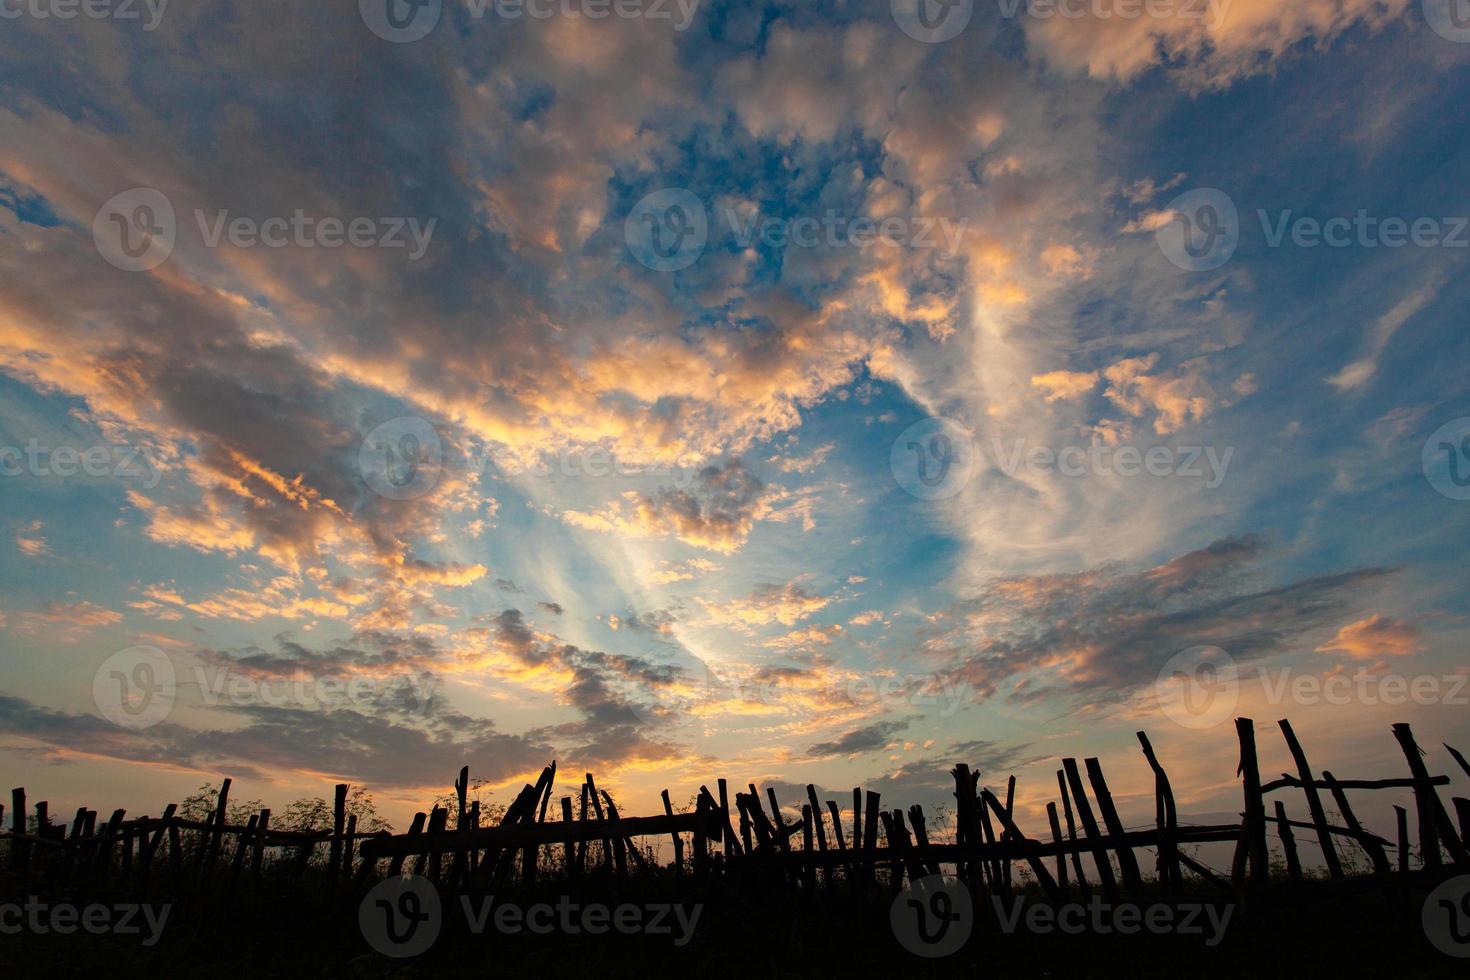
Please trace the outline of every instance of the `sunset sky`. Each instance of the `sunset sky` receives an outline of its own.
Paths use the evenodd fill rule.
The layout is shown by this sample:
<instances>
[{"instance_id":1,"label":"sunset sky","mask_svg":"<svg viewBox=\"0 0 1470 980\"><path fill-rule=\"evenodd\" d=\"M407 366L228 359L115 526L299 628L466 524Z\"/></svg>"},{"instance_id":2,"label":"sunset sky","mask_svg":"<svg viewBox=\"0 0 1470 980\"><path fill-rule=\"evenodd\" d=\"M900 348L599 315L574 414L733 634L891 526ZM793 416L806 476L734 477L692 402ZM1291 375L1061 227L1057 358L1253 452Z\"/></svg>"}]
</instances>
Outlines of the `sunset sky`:
<instances>
[{"instance_id":1,"label":"sunset sky","mask_svg":"<svg viewBox=\"0 0 1470 980\"><path fill-rule=\"evenodd\" d=\"M1146 727L1191 817L1237 809L1235 714L1256 718L1268 775L1292 767L1274 723L1290 716L1315 763L1350 777L1407 774L1389 724L1408 720L1443 773L1442 741L1470 751L1466 545L1470 538L1470 281L1470 10L1456 0L1156 0L1156 16L1115 16L1142 2L1011 3L620 1L564 0L519 6L362 0L134 3L136 17L36 17L33 0L5 0L0 43L0 776L64 813L81 804L150 813L225 775L269 805L363 784L400 828L467 764L506 801L552 758L572 780L587 770L638 814L717 779L846 793L860 783L899 803L943 801L959 760L997 784L1018 773L1023 826L1039 831L1060 755L1101 756L1129 822L1152 821L1152 780L1132 733ZM1195 720L1162 710L1157 680L1173 657L1217 647L1245 674L1233 712ZM1319 704L1274 684L1347 675L1370 696ZM118 708L119 677L165 702L156 716ZM1395 676L1434 693L1395 704L1377 685Z\"/></svg>"}]
</instances>

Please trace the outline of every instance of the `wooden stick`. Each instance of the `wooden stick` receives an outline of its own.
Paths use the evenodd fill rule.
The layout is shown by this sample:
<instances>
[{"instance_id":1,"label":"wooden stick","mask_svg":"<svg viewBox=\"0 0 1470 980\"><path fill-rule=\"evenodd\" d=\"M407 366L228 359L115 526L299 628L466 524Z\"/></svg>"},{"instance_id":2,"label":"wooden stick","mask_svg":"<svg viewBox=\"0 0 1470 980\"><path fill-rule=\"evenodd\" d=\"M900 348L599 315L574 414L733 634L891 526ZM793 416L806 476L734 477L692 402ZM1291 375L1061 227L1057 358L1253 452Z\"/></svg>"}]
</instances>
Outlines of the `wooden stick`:
<instances>
[{"instance_id":1,"label":"wooden stick","mask_svg":"<svg viewBox=\"0 0 1470 980\"><path fill-rule=\"evenodd\" d=\"M1274 805L1276 817L1278 835L1282 845L1289 876L1294 882L1302 880L1302 870L1290 821L1287 818L1284 804L1277 800Z\"/></svg>"},{"instance_id":2,"label":"wooden stick","mask_svg":"<svg viewBox=\"0 0 1470 980\"><path fill-rule=\"evenodd\" d=\"M683 874L683 842L681 834L675 830L672 834L675 872L677 876ZM661 794L665 814L672 818L674 814L668 789L664 789ZM569 799L566 804L569 806Z\"/></svg>"},{"instance_id":3,"label":"wooden stick","mask_svg":"<svg viewBox=\"0 0 1470 980\"><path fill-rule=\"evenodd\" d=\"M1298 769L1298 773L1316 831L1325 863L1332 878L1339 879L1344 876L1342 867L1327 827L1327 822L1318 790L1305 754L1288 720L1282 719L1278 723Z\"/></svg>"},{"instance_id":4,"label":"wooden stick","mask_svg":"<svg viewBox=\"0 0 1470 980\"><path fill-rule=\"evenodd\" d=\"M1008 838L1014 841L1021 847L1033 874L1040 885L1054 903L1059 903L1062 899L1061 893L1036 848L1037 842L1030 840L1019 830L1012 817L1000 804L993 794L984 789L981 799L993 809Z\"/></svg>"},{"instance_id":5,"label":"wooden stick","mask_svg":"<svg viewBox=\"0 0 1470 980\"><path fill-rule=\"evenodd\" d=\"M1084 761L1099 809L1109 833L1122 842L1125 831L1114 805L1097 758L1089 758ZM1118 862L1125 888L1135 895L1142 893L1141 873L1131 847L1120 843L1117 849Z\"/></svg>"},{"instance_id":6,"label":"wooden stick","mask_svg":"<svg viewBox=\"0 0 1470 980\"><path fill-rule=\"evenodd\" d=\"M1423 754L1415 742L1410 724L1400 723L1393 726L1394 735L1403 750L1415 782L1414 792L1420 823L1421 845L1425 851L1424 858L1427 867L1436 868L1441 867L1440 843L1448 851L1452 862L1457 865L1470 864L1470 853L1460 839L1431 781L1423 760Z\"/></svg>"},{"instance_id":7,"label":"wooden stick","mask_svg":"<svg viewBox=\"0 0 1470 980\"><path fill-rule=\"evenodd\" d=\"M1407 811L1402 807L1395 805L1394 808L1396 816L1397 836L1398 843L1397 848L1398 869L1401 875L1408 875L1410 868L1410 848L1407 815Z\"/></svg>"},{"instance_id":8,"label":"wooden stick","mask_svg":"<svg viewBox=\"0 0 1470 980\"><path fill-rule=\"evenodd\" d=\"M1057 807L1054 802L1048 802L1047 807L1048 819L1054 843L1058 849L1056 856L1056 876L1059 890L1064 893L1068 890L1067 861L1067 855L1062 849L1064 845Z\"/></svg>"},{"instance_id":9,"label":"wooden stick","mask_svg":"<svg viewBox=\"0 0 1470 980\"><path fill-rule=\"evenodd\" d=\"M1366 833L1352 809L1344 790L1329 770L1323 770L1322 778L1332 794L1336 805L1348 829L1360 834ZM1376 874L1385 875L1389 873L1390 867L1383 845L1374 839L1359 838L1359 842L1363 847L1373 865Z\"/></svg>"},{"instance_id":10,"label":"wooden stick","mask_svg":"<svg viewBox=\"0 0 1470 980\"><path fill-rule=\"evenodd\" d=\"M1057 770L1056 772L1064 813L1072 863L1079 887L1085 897L1091 895L1091 886L1084 873L1081 857L1081 849L1076 847L1077 838L1070 798L1069 789L1064 770Z\"/></svg>"},{"instance_id":11,"label":"wooden stick","mask_svg":"<svg viewBox=\"0 0 1470 980\"><path fill-rule=\"evenodd\" d=\"M1091 849L1103 890L1109 901L1116 902L1119 896L1117 882L1106 850L1097 842L1100 832L1084 789L1075 759L1065 757L1063 765L1084 834L1092 843Z\"/></svg>"},{"instance_id":12,"label":"wooden stick","mask_svg":"<svg viewBox=\"0 0 1470 980\"><path fill-rule=\"evenodd\" d=\"M1241 836L1232 866L1232 880L1238 883L1244 880L1245 869L1248 861L1251 880L1259 884L1269 880L1269 864L1266 840L1265 813L1255 737L1254 720L1247 718L1237 718L1235 722L1240 749L1240 759L1236 775L1242 778L1244 801Z\"/></svg>"},{"instance_id":13,"label":"wooden stick","mask_svg":"<svg viewBox=\"0 0 1470 980\"><path fill-rule=\"evenodd\" d=\"M1159 832L1158 863L1158 875L1166 890L1176 892L1183 886L1174 838L1177 832L1177 809L1170 782L1166 772L1159 761L1145 732L1140 731L1136 733L1146 759L1155 775L1156 826Z\"/></svg>"}]
</instances>

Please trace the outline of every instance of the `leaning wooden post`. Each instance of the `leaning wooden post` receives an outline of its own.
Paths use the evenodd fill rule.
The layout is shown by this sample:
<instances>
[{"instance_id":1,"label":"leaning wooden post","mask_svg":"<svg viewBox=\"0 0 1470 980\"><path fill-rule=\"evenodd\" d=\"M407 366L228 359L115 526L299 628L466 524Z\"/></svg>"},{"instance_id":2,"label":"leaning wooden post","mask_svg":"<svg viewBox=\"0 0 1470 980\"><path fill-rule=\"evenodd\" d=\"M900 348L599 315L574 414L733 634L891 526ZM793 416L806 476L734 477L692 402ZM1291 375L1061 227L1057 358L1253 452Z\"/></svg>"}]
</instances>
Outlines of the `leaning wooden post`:
<instances>
[{"instance_id":1,"label":"leaning wooden post","mask_svg":"<svg viewBox=\"0 0 1470 980\"><path fill-rule=\"evenodd\" d=\"M862 794L860 788L856 787L852 790L853 804L853 815L852 844L854 852L861 851L863 847L862 802Z\"/></svg>"},{"instance_id":2,"label":"leaning wooden post","mask_svg":"<svg viewBox=\"0 0 1470 980\"><path fill-rule=\"evenodd\" d=\"M1140 870L1131 848L1125 841L1126 833L1112 800L1110 792L1097 759L1089 758L1084 761L1099 809L1109 833L1115 840L1119 866L1125 887L1134 894L1141 894L1143 885Z\"/></svg>"},{"instance_id":3,"label":"leaning wooden post","mask_svg":"<svg viewBox=\"0 0 1470 980\"><path fill-rule=\"evenodd\" d=\"M1343 870L1329 831L1325 813L1313 774L1303 750L1288 720L1283 719L1278 722L1297 767L1299 779L1305 794L1325 863L1332 878L1339 879L1343 877Z\"/></svg>"},{"instance_id":4,"label":"leaning wooden post","mask_svg":"<svg viewBox=\"0 0 1470 980\"><path fill-rule=\"evenodd\" d=\"M1441 865L1439 846L1441 841L1455 865L1470 864L1470 855L1453 826L1423 762L1423 754L1415 742L1410 725L1401 723L1393 725L1393 731L1403 750L1415 783L1414 790L1420 825L1421 842L1428 866L1436 868Z\"/></svg>"},{"instance_id":5,"label":"leaning wooden post","mask_svg":"<svg viewBox=\"0 0 1470 980\"><path fill-rule=\"evenodd\" d=\"M1067 857L1065 845L1060 825L1057 807L1054 802L1048 802L1047 807L1048 820L1052 834L1054 844L1057 850L1056 857L1056 876L1059 890L1064 893L1068 890Z\"/></svg>"},{"instance_id":6,"label":"leaning wooden post","mask_svg":"<svg viewBox=\"0 0 1470 980\"><path fill-rule=\"evenodd\" d=\"M719 778L717 782L719 809L722 823L721 832L721 839L727 856L732 855L739 856L742 852L742 845L732 825L727 779Z\"/></svg>"},{"instance_id":7,"label":"leaning wooden post","mask_svg":"<svg viewBox=\"0 0 1470 980\"><path fill-rule=\"evenodd\" d=\"M675 871L676 875L683 875L683 844L682 835L676 830L672 835ZM670 817L674 816L671 800L668 790L663 789L661 796L666 816ZM570 800L563 800L565 810L570 808Z\"/></svg>"},{"instance_id":8,"label":"leaning wooden post","mask_svg":"<svg viewBox=\"0 0 1470 980\"><path fill-rule=\"evenodd\" d=\"M1241 833L1232 867L1232 878L1237 885L1243 881L1248 861L1251 881L1264 884L1269 878L1269 867L1264 800L1261 787L1254 723L1251 718L1237 718L1235 722L1240 748L1240 759L1237 772L1243 783L1244 805Z\"/></svg>"},{"instance_id":9,"label":"leaning wooden post","mask_svg":"<svg viewBox=\"0 0 1470 980\"><path fill-rule=\"evenodd\" d=\"M825 831L822 807L819 801L813 784L808 784L806 788L811 809L815 835L819 851L825 853L827 849L827 837Z\"/></svg>"},{"instance_id":10,"label":"leaning wooden post","mask_svg":"<svg viewBox=\"0 0 1470 980\"><path fill-rule=\"evenodd\" d=\"M1470 799L1456 797L1451 800L1455 808L1460 830L1460 835L1462 840L1470 841Z\"/></svg>"},{"instance_id":11,"label":"leaning wooden post","mask_svg":"<svg viewBox=\"0 0 1470 980\"><path fill-rule=\"evenodd\" d=\"M845 869L850 880L853 873L853 863L847 852L846 841L845 843L838 804L834 801L828 801L827 806L832 817L835 843L842 856Z\"/></svg>"},{"instance_id":12,"label":"leaning wooden post","mask_svg":"<svg viewBox=\"0 0 1470 980\"><path fill-rule=\"evenodd\" d=\"M1156 828L1158 833L1158 876L1167 891L1178 891L1182 886L1182 876L1177 855L1177 809L1170 782L1166 772L1159 761L1145 732L1141 731L1136 733L1146 759L1155 775Z\"/></svg>"},{"instance_id":13,"label":"leaning wooden post","mask_svg":"<svg viewBox=\"0 0 1470 980\"><path fill-rule=\"evenodd\" d=\"M1385 875L1389 873L1390 867L1383 845L1378 839L1366 833L1351 807L1345 792L1331 772L1324 769L1322 776L1348 829L1354 832L1355 838L1368 855L1376 874Z\"/></svg>"},{"instance_id":14,"label":"leaning wooden post","mask_svg":"<svg viewBox=\"0 0 1470 980\"><path fill-rule=\"evenodd\" d=\"M1281 842L1289 876L1292 881L1302 881L1302 871L1293 832L1287 817L1284 805L1279 800L1274 803L1278 835Z\"/></svg>"},{"instance_id":15,"label":"leaning wooden post","mask_svg":"<svg viewBox=\"0 0 1470 980\"><path fill-rule=\"evenodd\" d=\"M1091 886L1084 872L1081 857L1081 850L1077 845L1077 838L1069 790L1064 770L1057 770L1056 774L1063 806L1070 854L1073 868L1080 890L1085 898L1091 895Z\"/></svg>"},{"instance_id":16,"label":"leaning wooden post","mask_svg":"<svg viewBox=\"0 0 1470 980\"><path fill-rule=\"evenodd\" d=\"M1052 902L1060 902L1062 897L1057 885L1037 852L1038 848L1036 842L1029 839L1019 830L1012 817L1000 804L994 795L987 790L982 790L982 801L992 808L1001 824L1006 838L1013 842L1016 848L1020 849L1037 881Z\"/></svg>"},{"instance_id":17,"label":"leaning wooden post","mask_svg":"<svg viewBox=\"0 0 1470 980\"><path fill-rule=\"evenodd\" d=\"M1119 896L1118 886L1107 851L1099 841L1101 835L1086 795L1075 758L1064 758L1063 765L1085 836L1090 839L1091 849L1103 890L1109 901L1116 902Z\"/></svg>"}]
</instances>

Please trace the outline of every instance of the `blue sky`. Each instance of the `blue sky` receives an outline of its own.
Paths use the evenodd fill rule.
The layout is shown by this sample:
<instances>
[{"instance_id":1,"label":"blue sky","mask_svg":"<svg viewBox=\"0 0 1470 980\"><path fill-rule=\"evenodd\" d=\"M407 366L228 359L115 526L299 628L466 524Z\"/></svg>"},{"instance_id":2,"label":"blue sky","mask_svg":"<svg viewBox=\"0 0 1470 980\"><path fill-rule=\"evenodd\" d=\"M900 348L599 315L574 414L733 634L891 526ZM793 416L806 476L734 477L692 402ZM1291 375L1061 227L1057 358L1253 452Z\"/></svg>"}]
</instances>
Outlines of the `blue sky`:
<instances>
[{"instance_id":1,"label":"blue sky","mask_svg":"<svg viewBox=\"0 0 1470 980\"><path fill-rule=\"evenodd\" d=\"M1387 725L1411 720L1424 745L1467 740L1463 547L1470 520L1438 444L1470 435L1465 285L1470 52L1428 2L1220 0L1199 16L1053 18L976 1L963 31L932 44L904 33L912 3L701 3L681 31L666 17L580 17L581 4L513 21L449 2L427 36L402 44L376 36L356 3L165 5L157 22L20 18L7 25L0 79L0 446L15 449L0 488L0 764L57 806L111 799L144 811L223 774L264 798L322 795L333 780L367 785L401 818L465 765L510 791L553 757L650 807L716 776L842 789L859 783L935 801L955 760L1021 778L1023 808L1042 806L1060 755L1102 754L1126 812L1148 820L1153 782L1132 741L1146 726L1193 810L1233 809L1231 716L1180 719L1162 706L1173 657L1206 647L1244 674L1232 707L1266 726L1290 715L1311 752L1345 770L1399 771ZM1269 678L1426 679L1434 694L1401 704L1271 697ZM1202 202L1229 207L1238 246L1215 262L1180 261L1179 229L1204 242ZM1359 215L1422 232L1399 248L1361 236L1309 247L1310 225ZM151 668L156 717L111 678ZM94 476L49 461L68 447L109 462ZM322 219L363 226L363 244L332 247ZM140 269L118 231L155 233ZM682 232L672 269L655 257Z\"/></svg>"}]
</instances>

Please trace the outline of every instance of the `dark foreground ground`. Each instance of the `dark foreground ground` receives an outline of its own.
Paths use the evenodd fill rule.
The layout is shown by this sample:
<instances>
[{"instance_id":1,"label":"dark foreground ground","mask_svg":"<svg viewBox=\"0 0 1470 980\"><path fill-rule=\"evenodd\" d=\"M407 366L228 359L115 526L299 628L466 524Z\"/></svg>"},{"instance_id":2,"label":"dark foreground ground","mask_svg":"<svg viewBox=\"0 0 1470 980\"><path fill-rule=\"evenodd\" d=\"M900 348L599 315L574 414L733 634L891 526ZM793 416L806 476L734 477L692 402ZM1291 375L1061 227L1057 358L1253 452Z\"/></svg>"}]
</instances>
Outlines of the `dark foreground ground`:
<instances>
[{"instance_id":1,"label":"dark foreground ground","mask_svg":"<svg viewBox=\"0 0 1470 980\"><path fill-rule=\"evenodd\" d=\"M147 925L136 935L39 933L0 913L0 977L354 977L553 976L557 978L699 976L766 980L777 977L959 976L1058 977L1431 977L1466 976L1470 960L1449 956L1429 940L1420 916L1431 881L1414 885L1408 893L1361 880L1349 882L1281 882L1233 896L1218 890L1172 899L1173 906L1209 903L1217 921L1230 910L1223 936L1198 912L1196 932L1101 934L1091 925L1079 934L1030 931L1023 922L1007 933L990 901L975 906L963 946L951 955L926 959L906 949L891 920L892 893L884 888L859 896L840 884L811 896L724 885L698 890L688 883L658 882L615 893L584 883L577 892L578 903L653 905L680 901L687 915L698 905L699 917L683 946L678 926L669 934L503 933L490 924L480 935L470 934L457 899L447 898L435 940L425 953L405 960L382 955L364 938L355 895L334 902L310 889L243 896L229 908L203 900L172 909L155 945L146 948ZM557 903L561 893L549 882L533 894L507 891L496 903ZM0 889L0 908L28 899ZM49 903L67 902L68 895L36 896ZM93 894L76 903L109 901ZM1040 896L1022 894L1032 906Z\"/></svg>"}]
</instances>

